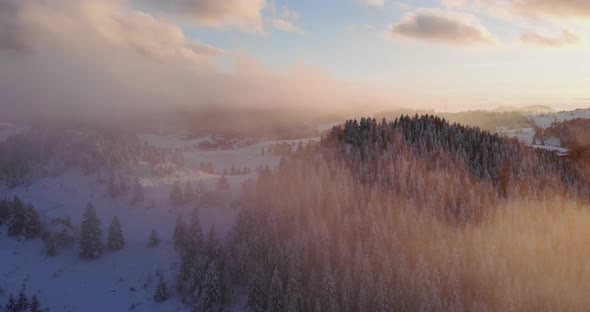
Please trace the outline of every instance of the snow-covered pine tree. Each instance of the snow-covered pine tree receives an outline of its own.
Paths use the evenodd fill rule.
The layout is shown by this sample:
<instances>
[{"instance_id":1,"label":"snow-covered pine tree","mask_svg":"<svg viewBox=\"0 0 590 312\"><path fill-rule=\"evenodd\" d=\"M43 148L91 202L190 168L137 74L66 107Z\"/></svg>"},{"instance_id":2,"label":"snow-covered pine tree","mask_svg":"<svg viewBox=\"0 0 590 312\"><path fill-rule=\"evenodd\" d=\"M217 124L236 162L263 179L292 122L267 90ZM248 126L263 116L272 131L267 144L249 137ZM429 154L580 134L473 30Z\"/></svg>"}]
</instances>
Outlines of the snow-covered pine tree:
<instances>
[{"instance_id":1,"label":"snow-covered pine tree","mask_svg":"<svg viewBox=\"0 0 590 312\"><path fill-rule=\"evenodd\" d=\"M223 176L220 176L217 182L216 189L219 192L223 192L231 190L229 184L225 175L221 175Z\"/></svg>"},{"instance_id":2,"label":"snow-covered pine tree","mask_svg":"<svg viewBox=\"0 0 590 312\"><path fill-rule=\"evenodd\" d=\"M218 259L222 256L223 252L221 249L221 246L219 240L215 231L214 227L212 226L207 237L207 246L206 244L207 252L208 256L214 259Z\"/></svg>"},{"instance_id":3,"label":"snow-covered pine tree","mask_svg":"<svg viewBox=\"0 0 590 312\"><path fill-rule=\"evenodd\" d=\"M26 204L24 211L24 233L25 238L29 239L34 238L40 235L42 231L42 227L39 215L35 209L31 204Z\"/></svg>"},{"instance_id":4,"label":"snow-covered pine tree","mask_svg":"<svg viewBox=\"0 0 590 312\"><path fill-rule=\"evenodd\" d=\"M35 295L33 295L32 300L30 306L30 312L41 312L41 309L39 300L37 296Z\"/></svg>"},{"instance_id":5,"label":"snow-covered pine tree","mask_svg":"<svg viewBox=\"0 0 590 312\"><path fill-rule=\"evenodd\" d=\"M208 192L207 186L206 185L203 180L199 180L196 187L195 191L195 195L200 198L205 194Z\"/></svg>"},{"instance_id":6,"label":"snow-covered pine tree","mask_svg":"<svg viewBox=\"0 0 590 312\"><path fill-rule=\"evenodd\" d=\"M376 295L374 304L375 310L375 312L385 312L392 311L393 309L390 305L389 301L387 297L387 291L386 286L383 275L379 275L378 281L376 285Z\"/></svg>"},{"instance_id":7,"label":"snow-covered pine tree","mask_svg":"<svg viewBox=\"0 0 590 312\"><path fill-rule=\"evenodd\" d=\"M29 301L25 293L24 292L24 288L19 294L18 300L17 301L15 305L15 311L22 311L28 308L29 306Z\"/></svg>"},{"instance_id":8,"label":"snow-covered pine tree","mask_svg":"<svg viewBox=\"0 0 590 312\"><path fill-rule=\"evenodd\" d=\"M150 247L154 247L160 244L160 239L155 229L152 229L148 238L148 241L147 246Z\"/></svg>"},{"instance_id":9,"label":"snow-covered pine tree","mask_svg":"<svg viewBox=\"0 0 590 312\"><path fill-rule=\"evenodd\" d=\"M344 277L343 275L340 288L340 307L343 312L347 312L352 311L354 305L352 301L353 287L354 287L352 277L350 266L346 266L344 273Z\"/></svg>"},{"instance_id":10,"label":"snow-covered pine tree","mask_svg":"<svg viewBox=\"0 0 590 312\"><path fill-rule=\"evenodd\" d=\"M173 240L174 246L177 251L181 251L182 249L186 248L186 234L187 236L186 230L186 226L180 214L177 218L173 235Z\"/></svg>"},{"instance_id":11,"label":"snow-covered pine tree","mask_svg":"<svg viewBox=\"0 0 590 312\"><path fill-rule=\"evenodd\" d=\"M257 265L252 275L249 287L248 293L247 310L250 312L265 312L266 304L265 293L264 289L265 285L264 278L264 274L261 266Z\"/></svg>"},{"instance_id":12,"label":"snow-covered pine tree","mask_svg":"<svg viewBox=\"0 0 590 312\"><path fill-rule=\"evenodd\" d=\"M144 192L143 187L140 182L138 178L136 178L134 182L133 193L133 202L136 203L143 202L144 198Z\"/></svg>"},{"instance_id":13,"label":"snow-covered pine tree","mask_svg":"<svg viewBox=\"0 0 590 312\"><path fill-rule=\"evenodd\" d=\"M53 235L49 235L45 240L46 250L46 254L51 257L57 255L57 244L56 239Z\"/></svg>"},{"instance_id":14,"label":"snow-covered pine tree","mask_svg":"<svg viewBox=\"0 0 590 312\"><path fill-rule=\"evenodd\" d=\"M125 244L125 241L119 220L117 216L114 216L111 223L109 226L108 230L107 247L111 250L119 250L123 248Z\"/></svg>"},{"instance_id":15,"label":"snow-covered pine tree","mask_svg":"<svg viewBox=\"0 0 590 312\"><path fill-rule=\"evenodd\" d=\"M80 257L82 258L91 259L99 257L102 253L103 246L102 239L101 223L92 204L88 202L83 218L81 226L80 249Z\"/></svg>"},{"instance_id":16,"label":"snow-covered pine tree","mask_svg":"<svg viewBox=\"0 0 590 312\"><path fill-rule=\"evenodd\" d=\"M282 284L279 272L277 268L275 268L270 284L269 291L268 301L267 312L280 312L284 311L285 306L283 290Z\"/></svg>"},{"instance_id":17,"label":"snow-covered pine tree","mask_svg":"<svg viewBox=\"0 0 590 312\"><path fill-rule=\"evenodd\" d=\"M179 182L177 180L173 185L170 195L170 200L176 205L180 205L183 201L183 193Z\"/></svg>"},{"instance_id":18,"label":"snow-covered pine tree","mask_svg":"<svg viewBox=\"0 0 590 312\"><path fill-rule=\"evenodd\" d=\"M220 310L222 303L222 292L221 282L218 269L218 265L216 260L212 260L208 265L204 278L203 286L203 290L201 296L201 310L204 312L216 311Z\"/></svg>"},{"instance_id":19,"label":"snow-covered pine tree","mask_svg":"<svg viewBox=\"0 0 590 312\"><path fill-rule=\"evenodd\" d=\"M186 203L190 203L194 200L195 196L194 192L193 187L190 181L187 181L185 184L184 188L183 197L183 201Z\"/></svg>"},{"instance_id":20,"label":"snow-covered pine tree","mask_svg":"<svg viewBox=\"0 0 590 312\"><path fill-rule=\"evenodd\" d=\"M112 174L109 179L108 190L109 195L113 198L116 198L120 193L119 185L118 180L115 176L116 175Z\"/></svg>"},{"instance_id":21,"label":"snow-covered pine tree","mask_svg":"<svg viewBox=\"0 0 590 312\"><path fill-rule=\"evenodd\" d=\"M8 301L5 307L5 311L8 312L17 312L16 307L16 300L13 294L10 294Z\"/></svg>"},{"instance_id":22,"label":"snow-covered pine tree","mask_svg":"<svg viewBox=\"0 0 590 312\"><path fill-rule=\"evenodd\" d=\"M0 200L0 225L4 224L7 220L8 221L10 209L10 202L6 197L2 197Z\"/></svg>"},{"instance_id":23,"label":"snow-covered pine tree","mask_svg":"<svg viewBox=\"0 0 590 312\"><path fill-rule=\"evenodd\" d=\"M154 294L154 299L156 302L160 302L164 301L168 299L169 295L166 283L165 282L162 275L158 272L157 274L158 278L158 283L156 286Z\"/></svg>"},{"instance_id":24,"label":"snow-covered pine tree","mask_svg":"<svg viewBox=\"0 0 590 312\"><path fill-rule=\"evenodd\" d=\"M8 221L8 236L20 236L24 234L25 228L25 206L21 199L15 195L10 205Z\"/></svg>"},{"instance_id":25,"label":"snow-covered pine tree","mask_svg":"<svg viewBox=\"0 0 590 312\"><path fill-rule=\"evenodd\" d=\"M329 264L324 271L322 281L322 300L323 306L322 311L327 312L339 312L340 310L338 305L337 290L336 283L332 274Z\"/></svg>"}]
</instances>

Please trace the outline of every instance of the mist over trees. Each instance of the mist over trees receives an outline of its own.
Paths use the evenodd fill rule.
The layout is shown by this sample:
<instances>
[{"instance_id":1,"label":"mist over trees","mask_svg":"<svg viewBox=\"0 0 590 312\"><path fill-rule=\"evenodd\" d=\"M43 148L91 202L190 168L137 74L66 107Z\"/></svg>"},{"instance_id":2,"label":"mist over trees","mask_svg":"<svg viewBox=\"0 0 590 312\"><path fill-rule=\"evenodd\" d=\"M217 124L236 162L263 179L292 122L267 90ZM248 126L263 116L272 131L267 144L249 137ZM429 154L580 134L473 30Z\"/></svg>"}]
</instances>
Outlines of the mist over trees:
<instances>
[{"instance_id":1,"label":"mist over trees","mask_svg":"<svg viewBox=\"0 0 590 312\"><path fill-rule=\"evenodd\" d=\"M544 234L536 232L506 240L498 235L517 230L523 223L544 224L550 220L551 207L562 207L565 216L576 215L589 198L587 179L575 164L552 153L527 147L520 143L478 129L452 124L433 116L412 117L403 116L392 122L378 122L372 118L350 121L333 129L319 144L303 146L282 162L276 171L263 171L256 184L245 184L238 222L229 243L215 253L205 242L197 219L183 242L184 226L179 222L175 233L181 261L177 284L186 299L208 309L211 302L222 303L201 277L214 272L224 284L247 288L247 310L252 311L477 311L487 310L520 311L550 310L566 306L574 310L588 304L583 300L567 301L557 296L538 297L534 292L519 293L520 286L551 282L540 275L528 280L529 269L515 261L521 257L531 265L555 277L556 269L536 261L533 250L542 253L547 261L565 261L556 251L542 242ZM572 284L585 289L577 275L561 275L557 287ZM520 254L509 247L513 243L530 245L532 253ZM221 287L222 297L230 290ZM217 280L210 275L205 281Z\"/></svg>"}]
</instances>

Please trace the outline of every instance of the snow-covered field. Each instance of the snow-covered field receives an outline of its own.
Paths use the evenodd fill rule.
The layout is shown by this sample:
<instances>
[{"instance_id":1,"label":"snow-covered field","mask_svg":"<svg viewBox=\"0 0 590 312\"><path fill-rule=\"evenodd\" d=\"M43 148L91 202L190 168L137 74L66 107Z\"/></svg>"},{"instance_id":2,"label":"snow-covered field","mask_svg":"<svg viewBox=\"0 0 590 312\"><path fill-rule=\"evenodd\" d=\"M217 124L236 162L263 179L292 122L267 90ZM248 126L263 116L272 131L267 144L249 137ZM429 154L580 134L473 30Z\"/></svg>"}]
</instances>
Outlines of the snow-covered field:
<instances>
[{"instance_id":1,"label":"snow-covered field","mask_svg":"<svg viewBox=\"0 0 590 312\"><path fill-rule=\"evenodd\" d=\"M532 128L512 129L510 130L501 128L503 129L497 129L500 134L505 135L511 138L515 138L524 143L534 147L554 151L560 155L564 155L568 153L568 149L561 147L561 143L558 138L546 138L543 146L533 140L536 131ZM552 123L579 118L583 118L590 119L590 109L576 109L578 110L535 115L530 115L529 117L538 128L548 128Z\"/></svg>"},{"instance_id":2,"label":"snow-covered field","mask_svg":"<svg viewBox=\"0 0 590 312\"><path fill-rule=\"evenodd\" d=\"M565 120L569 120L579 118L583 118L590 119L590 109L576 109L578 110L570 111L558 112L554 113L538 115L531 115L530 117L538 127L542 128L546 128L550 126L554 122L560 122Z\"/></svg>"},{"instance_id":3,"label":"snow-covered field","mask_svg":"<svg viewBox=\"0 0 590 312\"><path fill-rule=\"evenodd\" d=\"M24 285L26 294L30 297L35 293L41 300L42 307L55 311L189 311L188 306L182 304L174 293L175 270L178 259L172 245L172 235L177 215L187 217L195 205L176 206L168 199L174 182L184 183L190 181L194 187L198 181L204 181L209 190L213 190L220 176L202 172L197 168L200 162L213 162L216 173L233 166L241 168L248 167L253 169L251 174L227 176L233 199L237 198L241 187L245 180L256 178L256 168L262 166L274 167L279 163L280 157L267 152L263 155L261 150L278 143L295 144L311 139L285 141L261 141L245 147L225 150L203 151L191 149L182 152L187 166L161 177L149 174L145 163L136 168L145 196L143 203L132 204L129 198L113 198L108 194L106 183L98 181L97 176L85 176L73 170L55 177L36 178L31 185L10 190L0 185L0 196L10 197L17 195L26 202L32 203L46 222L58 218L70 218L73 225L79 226L86 204L92 203L102 223L103 241L106 241L107 227L115 215L119 218L126 241L125 247L119 251L106 251L103 256L95 260L80 260L77 240L71 247L60 249L57 256L47 257L44 242L40 239L21 241L7 235L6 225L0 226L0 286L3 290L0 296L0 304L4 304L12 292L16 297ZM237 208L225 207L203 207L199 209L199 218L206 234L212 226L223 238L234 226ZM142 135L147 144L175 150L201 143L209 138L189 140L176 136ZM163 303L155 303L153 299L154 288L156 284L156 270L161 271L173 296ZM163 242L154 248L146 247L148 236L154 228ZM5 133L0 138L9 136Z\"/></svg>"},{"instance_id":4,"label":"snow-covered field","mask_svg":"<svg viewBox=\"0 0 590 312\"><path fill-rule=\"evenodd\" d=\"M25 132L28 128L27 126L19 126L8 123L6 123L0 122L0 142L2 142L12 136Z\"/></svg>"}]
</instances>

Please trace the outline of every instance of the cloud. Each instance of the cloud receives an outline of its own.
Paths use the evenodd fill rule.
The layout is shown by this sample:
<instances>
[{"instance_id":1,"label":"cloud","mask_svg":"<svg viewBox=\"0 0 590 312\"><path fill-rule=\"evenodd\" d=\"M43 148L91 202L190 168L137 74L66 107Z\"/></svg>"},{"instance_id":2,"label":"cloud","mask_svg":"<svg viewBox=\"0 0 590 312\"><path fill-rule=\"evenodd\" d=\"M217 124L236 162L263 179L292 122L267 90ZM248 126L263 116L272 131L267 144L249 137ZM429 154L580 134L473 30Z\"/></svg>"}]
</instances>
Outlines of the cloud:
<instances>
[{"instance_id":1,"label":"cloud","mask_svg":"<svg viewBox=\"0 0 590 312\"><path fill-rule=\"evenodd\" d=\"M0 25L14 25L8 29L2 28L3 40L0 49L0 116L79 118L104 118L141 112L158 112L184 108L222 107L229 108L293 108L320 111L350 111L353 107L391 104L395 97L363 83L340 80L315 66L298 62L283 72L277 72L244 55L221 49L189 39L178 25L153 15L138 11L122 0L81 1L75 0L14 0L13 14L0 14ZM218 58L228 59L233 65L231 69L219 69ZM27 52L18 52L21 42L25 44Z\"/></svg>"},{"instance_id":2,"label":"cloud","mask_svg":"<svg viewBox=\"0 0 590 312\"><path fill-rule=\"evenodd\" d=\"M291 10L285 5L282 12L276 17L271 19L272 26L277 29L286 32L290 32L302 34L305 32L297 25L300 23L300 15L296 12ZM276 15L275 11L273 8L273 15Z\"/></svg>"},{"instance_id":3,"label":"cloud","mask_svg":"<svg viewBox=\"0 0 590 312\"><path fill-rule=\"evenodd\" d=\"M365 4L371 7L377 8L381 8L384 7L385 3L385 0L362 0Z\"/></svg>"},{"instance_id":4,"label":"cloud","mask_svg":"<svg viewBox=\"0 0 590 312\"><path fill-rule=\"evenodd\" d=\"M20 22L17 17L19 12L18 9L18 0L8 0L0 2L0 51L9 51L15 53L21 53L27 51L27 44L24 37L21 32L23 31Z\"/></svg>"},{"instance_id":5,"label":"cloud","mask_svg":"<svg viewBox=\"0 0 590 312\"><path fill-rule=\"evenodd\" d=\"M462 7L469 3L469 0L442 0L442 4L447 7L455 8Z\"/></svg>"},{"instance_id":6,"label":"cloud","mask_svg":"<svg viewBox=\"0 0 590 312\"><path fill-rule=\"evenodd\" d=\"M141 5L145 5L171 16L179 16L187 20L196 25L219 28L222 27L237 27L243 30L259 32L263 30L263 26L262 11L267 7L267 0L136 0Z\"/></svg>"},{"instance_id":7,"label":"cloud","mask_svg":"<svg viewBox=\"0 0 590 312\"><path fill-rule=\"evenodd\" d=\"M514 11L523 15L530 15L552 17L563 18L586 19L590 19L590 1L584 0L511 0L510 2Z\"/></svg>"},{"instance_id":8,"label":"cloud","mask_svg":"<svg viewBox=\"0 0 590 312\"><path fill-rule=\"evenodd\" d=\"M583 40L579 35L568 30L564 29L560 34L556 35L548 35L535 32L528 32L524 33L521 37L521 41L524 43L536 46L551 48L555 48L573 46L579 46L583 44Z\"/></svg>"},{"instance_id":9,"label":"cloud","mask_svg":"<svg viewBox=\"0 0 590 312\"><path fill-rule=\"evenodd\" d=\"M405 14L397 24L392 25L390 30L392 34L397 36L452 45L480 45L493 43L495 39L486 28L481 25L477 17L468 14L432 9L417 9L416 11Z\"/></svg>"},{"instance_id":10,"label":"cloud","mask_svg":"<svg viewBox=\"0 0 590 312\"><path fill-rule=\"evenodd\" d=\"M506 18L516 17L553 19L564 20L590 20L590 1L584 0L441 0L442 4L452 7L463 7L471 5L477 10L490 15Z\"/></svg>"}]
</instances>

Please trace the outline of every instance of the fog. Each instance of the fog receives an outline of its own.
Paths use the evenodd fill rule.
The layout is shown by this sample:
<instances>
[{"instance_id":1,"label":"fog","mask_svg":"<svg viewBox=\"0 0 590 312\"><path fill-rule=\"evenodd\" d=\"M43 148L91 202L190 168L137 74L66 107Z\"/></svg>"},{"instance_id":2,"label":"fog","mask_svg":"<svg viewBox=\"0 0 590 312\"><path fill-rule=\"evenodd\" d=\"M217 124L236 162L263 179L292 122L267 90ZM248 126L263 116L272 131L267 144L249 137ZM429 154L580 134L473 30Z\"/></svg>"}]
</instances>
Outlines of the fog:
<instances>
[{"instance_id":1,"label":"fog","mask_svg":"<svg viewBox=\"0 0 590 312\"><path fill-rule=\"evenodd\" d=\"M177 24L165 18L138 11L122 0L90 1L59 0L53 1L22 0L8 0L0 2L0 89L0 114L14 118L107 118L132 113L146 113L184 109L221 108L228 109L261 108L310 110L317 113L338 112L366 112L375 108L393 105L400 100L384 91L359 82L340 80L318 66L301 62L289 65L282 71L275 70L240 52L227 51L188 38ZM220 62L233 64L229 68L220 66Z\"/></svg>"}]
</instances>

